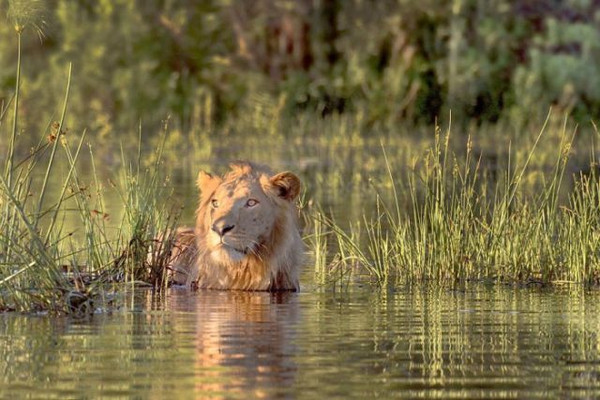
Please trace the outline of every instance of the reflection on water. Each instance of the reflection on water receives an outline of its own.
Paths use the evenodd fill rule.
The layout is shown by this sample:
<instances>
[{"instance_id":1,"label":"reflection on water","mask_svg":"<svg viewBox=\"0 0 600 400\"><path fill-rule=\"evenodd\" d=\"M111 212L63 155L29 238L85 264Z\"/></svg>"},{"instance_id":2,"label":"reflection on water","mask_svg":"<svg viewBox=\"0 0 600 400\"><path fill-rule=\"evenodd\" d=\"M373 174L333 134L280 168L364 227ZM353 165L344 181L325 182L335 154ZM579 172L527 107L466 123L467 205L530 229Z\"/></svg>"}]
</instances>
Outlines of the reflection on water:
<instances>
[{"instance_id":1,"label":"reflection on water","mask_svg":"<svg viewBox=\"0 0 600 400\"><path fill-rule=\"evenodd\" d=\"M236 394L243 398L253 397L258 398L267 397L272 392L292 387L297 372L294 360L296 349L293 338L293 333L298 324L298 303L291 293L280 293L276 294L244 292L220 292L207 291L198 293L197 297L184 297L174 298L173 308L190 314L196 319L193 333L194 353L194 370L200 378L194 384L194 392L199 398L208 394L216 396L220 394L229 398Z\"/></svg>"},{"instance_id":2,"label":"reflection on water","mask_svg":"<svg viewBox=\"0 0 600 400\"><path fill-rule=\"evenodd\" d=\"M147 291L132 297L128 308L111 315L97 315L86 321L14 315L0 316L0 398L140 397L145 398L369 398L379 397L468 398L600 397L600 293L577 288L539 289L473 286L459 292L440 289L407 289L394 292L355 292L340 296L324 293L279 294L173 290L164 298L157 298Z\"/></svg>"}]
</instances>

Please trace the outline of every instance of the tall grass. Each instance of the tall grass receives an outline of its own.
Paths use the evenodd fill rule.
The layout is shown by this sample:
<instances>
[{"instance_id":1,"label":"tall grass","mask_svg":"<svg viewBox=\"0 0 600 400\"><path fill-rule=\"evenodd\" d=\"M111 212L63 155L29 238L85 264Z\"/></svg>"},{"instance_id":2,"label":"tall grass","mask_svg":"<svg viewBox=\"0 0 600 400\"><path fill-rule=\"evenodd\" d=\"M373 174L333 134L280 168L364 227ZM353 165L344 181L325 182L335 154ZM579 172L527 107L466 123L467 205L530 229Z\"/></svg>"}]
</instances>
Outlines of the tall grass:
<instances>
[{"instance_id":1,"label":"tall grass","mask_svg":"<svg viewBox=\"0 0 600 400\"><path fill-rule=\"evenodd\" d=\"M50 125L36 146L23 158L18 151L19 125L20 72L22 67L21 48L19 44L16 70L16 85L12 101L0 109L0 137L6 137L9 144L0 180L0 310L41 311L86 315L94 311L100 305L93 303L107 290L107 286L125 282L133 284L143 281L157 288L165 287L167 272L164 263L170 250L169 246L160 246L159 258L164 262L160 265L146 256L156 237L169 238L177 221L178 209L166 210L158 204L165 204L170 192L165 187L165 173L162 164L162 146L158 147L154 164L146 166L140 154L132 161L123 154L121 163L128 166L115 179L125 212L118 230L114 231L105 223L109 216L104 210L104 188L94 168L93 183L86 182L80 175L78 166L86 138L85 130L75 141L74 147L70 142L72 134L67 135L64 123L68 108L71 79L71 67L69 66L60 120ZM29 25L36 26L23 1L14 1L10 4L19 43L24 30ZM9 105L13 110L10 128L5 132ZM74 228L64 220L74 217L79 221ZM90 147L90 158L95 166L93 153Z\"/></svg>"},{"instance_id":2,"label":"tall grass","mask_svg":"<svg viewBox=\"0 0 600 400\"><path fill-rule=\"evenodd\" d=\"M574 136L567 131L565 124L561 133L562 141L555 155L554 168L540 177L534 193L524 189L523 183L545 129L541 129L525 158L519 165L510 160L505 170L492 174L482 166L481 159L474 154L471 139L467 140L464 156L456 156L450 149L450 128L443 134L436 128L434 145L402 176L392 173L394 160L387 159L385 147L382 156L389 172L387 192L376 191L376 209L366 211L363 220L354 220L346 230L347 222L341 223L318 212L314 218L325 225L337 246L337 254L333 255L332 267L339 268L340 262L357 277L367 277L381 285L430 281L449 284L471 280L488 280L506 282L535 282L541 284L562 281L586 283L598 283L600 279L600 181L595 171L595 160L590 174L579 174L569 195L562 194L569 156Z\"/></svg>"},{"instance_id":3,"label":"tall grass","mask_svg":"<svg viewBox=\"0 0 600 400\"><path fill-rule=\"evenodd\" d=\"M131 161L123 154L121 174L110 179L121 200L123 216L109 215L106 210L104 197L106 189L94 169L90 183L79 173L78 164L86 136L84 132L73 147L63 131L57 129L49 137L48 142L42 143L23 161L15 161L13 186L9 185L5 176L0 176L0 200L2 207L0 237L0 310L34 311L39 310L80 315L88 314L101 305L93 303L116 284L127 283L133 285L143 282L156 288L164 288L167 284L167 271L165 264L170 247L163 244L153 258L148 258L148 254L156 239L173 242L171 236L178 219L179 208L165 209L170 193L158 154L154 165L144 166L141 158ZM116 217L118 228L107 221ZM50 151L60 142L55 155ZM66 165L66 170L57 166L59 162ZM95 166L93 154L90 147L90 158Z\"/></svg>"}]
</instances>

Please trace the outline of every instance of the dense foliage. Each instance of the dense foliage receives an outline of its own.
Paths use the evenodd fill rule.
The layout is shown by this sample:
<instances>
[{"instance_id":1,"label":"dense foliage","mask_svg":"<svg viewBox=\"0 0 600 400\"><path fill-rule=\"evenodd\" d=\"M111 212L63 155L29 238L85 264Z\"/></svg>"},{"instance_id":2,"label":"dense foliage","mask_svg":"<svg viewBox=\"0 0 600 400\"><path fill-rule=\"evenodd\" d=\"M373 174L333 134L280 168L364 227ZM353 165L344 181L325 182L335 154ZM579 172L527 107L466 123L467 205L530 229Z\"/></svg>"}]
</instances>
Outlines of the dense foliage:
<instances>
[{"instance_id":1,"label":"dense foliage","mask_svg":"<svg viewBox=\"0 0 600 400\"><path fill-rule=\"evenodd\" d=\"M41 42L36 34L23 35L23 50L29 61L22 78L25 89L22 113L36 116L35 121L47 121L55 112L55 95L63 90L69 61L74 64L72 114L94 131L107 134L117 128L136 126L140 118L150 126L170 114L183 129L220 122L262 109L273 109L289 114L308 109L323 114L338 112L362 113L369 124L393 124L399 121L430 123L451 109L455 116L493 122L505 116L518 121L544 114L552 104L587 122L600 112L600 0L497 0L419 0L322 0L233 2L225 0L196 1L70 0L26 1L15 0L11 3L45 3ZM0 23L0 101L7 101L14 89L16 54L13 25ZM11 1L0 2L5 9Z\"/></svg>"}]
</instances>

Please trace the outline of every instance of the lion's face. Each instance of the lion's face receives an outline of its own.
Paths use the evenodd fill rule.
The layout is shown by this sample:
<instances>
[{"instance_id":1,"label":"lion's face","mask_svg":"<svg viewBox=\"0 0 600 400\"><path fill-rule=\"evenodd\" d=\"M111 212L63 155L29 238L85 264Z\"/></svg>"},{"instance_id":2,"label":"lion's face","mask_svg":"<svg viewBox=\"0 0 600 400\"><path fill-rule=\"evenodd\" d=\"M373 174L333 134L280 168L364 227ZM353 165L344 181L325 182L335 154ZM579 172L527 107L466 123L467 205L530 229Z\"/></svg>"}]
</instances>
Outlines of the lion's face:
<instances>
[{"instance_id":1,"label":"lion's face","mask_svg":"<svg viewBox=\"0 0 600 400\"><path fill-rule=\"evenodd\" d=\"M239 261L249 254L256 254L261 246L267 239L275 219L270 200L265 194L257 181L250 179L243 179L239 181L225 182L219 186L211 198L209 204L208 220L209 230L207 234L207 245L212 251L213 256L220 260L227 259L234 261Z\"/></svg>"},{"instance_id":2,"label":"lion's face","mask_svg":"<svg viewBox=\"0 0 600 400\"><path fill-rule=\"evenodd\" d=\"M250 256L260 258L273 240L274 230L280 212L291 204L298 194L300 182L296 176L287 172L272 176L269 174L244 165L238 165L228 174L221 178L202 172L197 180L202 192L201 207L204 207L204 215L197 215L206 235L204 244L214 262L228 265L239 262Z\"/></svg>"}]
</instances>

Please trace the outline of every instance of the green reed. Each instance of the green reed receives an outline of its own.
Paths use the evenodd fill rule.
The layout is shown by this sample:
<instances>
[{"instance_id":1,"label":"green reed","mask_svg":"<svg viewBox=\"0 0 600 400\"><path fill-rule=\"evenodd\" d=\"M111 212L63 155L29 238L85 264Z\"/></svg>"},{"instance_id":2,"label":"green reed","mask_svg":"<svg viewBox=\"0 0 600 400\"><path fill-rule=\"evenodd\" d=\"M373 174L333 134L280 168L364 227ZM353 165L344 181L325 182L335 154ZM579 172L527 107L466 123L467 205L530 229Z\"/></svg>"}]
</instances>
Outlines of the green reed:
<instances>
[{"instance_id":1,"label":"green reed","mask_svg":"<svg viewBox=\"0 0 600 400\"><path fill-rule=\"evenodd\" d=\"M437 128L433 145L404 173L392 172L398 170L383 147L382 156L389 176L385 190L375 186L371 194L375 199L375 209L366 212L362 220L354 219L346 229L343 224L316 211L314 218L325 225L338 247L331 264L338 268L340 262L357 277L362 274L382 285L430 281L448 284L470 280L488 280L508 282L536 282L540 284L561 281L595 283L600 279L600 221L599 212L600 182L593 167L591 174L575 176L573 189L564 201L561 195L574 136L568 133L565 124L559 135L562 139L555 156L554 166L550 172L539 172L534 191L526 190L523 183L532 173L529 169L547 125L547 120L527 153L519 158L523 161L518 165L510 161L503 171L495 171L493 180L479 157L474 154L472 140L468 138L465 151L459 157L450 148L450 127L444 135Z\"/></svg>"},{"instance_id":2,"label":"green reed","mask_svg":"<svg viewBox=\"0 0 600 400\"><path fill-rule=\"evenodd\" d=\"M166 205L171 203L172 188L166 179L165 166L163 159L163 153L166 139L169 133L168 121L165 121L160 143L156 149L154 156L149 158L153 161L148 165L144 165L141 147L142 133L139 128L139 143L137 157L135 163L128 163L122 147L121 155L122 163L125 167L121 169L117 187L117 191L124 207L124 214L122 223L118 230L118 239L119 247L124 249L115 266L117 274L121 271L125 274L125 280L129 282L140 280L159 288L164 288L168 285L166 263L173 243L175 239L174 235L178 224L181 207L177 205L165 209Z\"/></svg>"},{"instance_id":3,"label":"green reed","mask_svg":"<svg viewBox=\"0 0 600 400\"><path fill-rule=\"evenodd\" d=\"M154 164L144 166L140 151L133 164L123 154L121 162L130 168L123 168L120 175L110 179L121 197L125 212L116 232L106 221L111 217L105 208L104 197L106 190L96 171L93 152L90 145L90 158L93 168L93 183L86 181L79 171L86 135L85 130L79 135L67 133L64 124L68 108L71 83L71 66L69 65L60 120L47 126L36 146L25 156L18 150L19 124L20 73L22 65L20 41L24 30L29 25L36 27L25 6L32 5L38 7L41 3L14 0L9 4L18 38L15 94L10 102L0 108L0 137L7 137L8 148L0 180L0 310L47 311L77 315L88 315L100 305L95 302L114 285L123 282L133 284L141 281L158 288L166 287L168 270L165 266L179 210L163 210L170 192L166 189L164 169L161 164L163 145L157 147ZM9 132L4 129L9 107L13 107ZM147 255L151 246L158 246L160 250L154 251L155 257L149 260ZM138 143L141 150L141 131ZM166 126L163 136L168 135ZM70 144L73 136L75 145Z\"/></svg>"},{"instance_id":4,"label":"green reed","mask_svg":"<svg viewBox=\"0 0 600 400\"><path fill-rule=\"evenodd\" d=\"M123 216L111 215L105 207L104 197L107 190L96 172L93 154L90 147L90 157L93 168L92 182L88 182L90 176L82 177L78 166L86 136L84 131L72 147L65 132L55 129L49 136L49 142L43 142L23 161L13 161L13 186L9 185L6 176L0 176L0 202L2 206L0 237L0 310L40 310L79 315L88 314L95 309L94 301L121 283L137 284L141 282L159 288L166 288L168 272L166 263L180 209L164 210L170 193L158 154L155 164L143 167L139 158L130 164L126 156L122 156L123 167L119 176L109 179L122 201ZM152 246L159 248L151 259L147 257ZM52 156L51 150L58 142L58 151ZM109 220L119 220L117 229Z\"/></svg>"}]
</instances>

